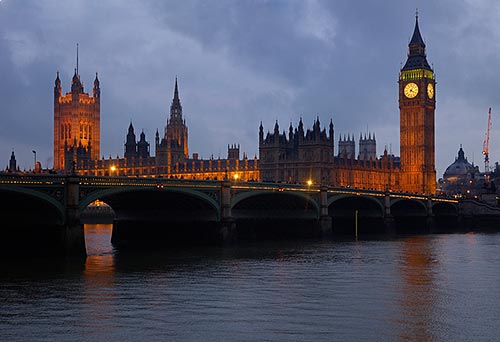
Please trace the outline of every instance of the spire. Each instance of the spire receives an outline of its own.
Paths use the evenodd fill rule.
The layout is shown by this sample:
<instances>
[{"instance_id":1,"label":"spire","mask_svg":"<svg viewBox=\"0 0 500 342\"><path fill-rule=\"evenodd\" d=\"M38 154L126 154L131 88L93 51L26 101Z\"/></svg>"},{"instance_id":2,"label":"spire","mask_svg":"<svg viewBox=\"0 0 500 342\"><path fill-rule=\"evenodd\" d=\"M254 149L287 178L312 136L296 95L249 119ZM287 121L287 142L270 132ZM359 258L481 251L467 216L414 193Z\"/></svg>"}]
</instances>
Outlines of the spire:
<instances>
[{"instance_id":1,"label":"spire","mask_svg":"<svg viewBox=\"0 0 500 342\"><path fill-rule=\"evenodd\" d=\"M76 63L76 66L74 70L74 75L72 79L72 85L71 87L72 93L83 93L84 89L80 79L78 67L79 62L78 57L78 50L79 44L77 43Z\"/></svg>"},{"instance_id":2,"label":"spire","mask_svg":"<svg viewBox=\"0 0 500 342\"><path fill-rule=\"evenodd\" d=\"M79 72L78 68L79 64L79 45L77 42L76 48L77 46L76 53L76 67L75 72L78 76Z\"/></svg>"},{"instance_id":3,"label":"spire","mask_svg":"<svg viewBox=\"0 0 500 342\"><path fill-rule=\"evenodd\" d=\"M174 95L170 109L170 120L174 120L177 119L182 121L182 108L179 97L178 88L178 83L177 78L176 76L174 90Z\"/></svg>"},{"instance_id":4,"label":"spire","mask_svg":"<svg viewBox=\"0 0 500 342\"><path fill-rule=\"evenodd\" d=\"M61 85L61 81L59 77L59 71L57 71L55 82L55 86L58 87L62 86Z\"/></svg>"},{"instance_id":5,"label":"spire","mask_svg":"<svg viewBox=\"0 0 500 342\"><path fill-rule=\"evenodd\" d=\"M414 32L409 44L409 46L416 45L418 45L424 48L425 48L425 44L422 37L419 29L418 18L418 9L416 13L416 18Z\"/></svg>"},{"instance_id":6,"label":"spire","mask_svg":"<svg viewBox=\"0 0 500 342\"><path fill-rule=\"evenodd\" d=\"M460 148L458 152L458 160L465 160L465 156L462 146L462 144L460 144Z\"/></svg>"},{"instance_id":7,"label":"spire","mask_svg":"<svg viewBox=\"0 0 500 342\"><path fill-rule=\"evenodd\" d=\"M98 74L96 71L96 76L94 81L93 96L95 98L99 98L100 96L100 83L98 78Z\"/></svg>"},{"instance_id":8,"label":"spire","mask_svg":"<svg viewBox=\"0 0 500 342\"><path fill-rule=\"evenodd\" d=\"M423 69L427 70L432 71L432 70L426 58L426 54L425 50L426 46L421 35L419 27L418 14L418 10L416 15L414 31L411 39L409 43L409 49L408 58L402 70L406 70Z\"/></svg>"},{"instance_id":9,"label":"spire","mask_svg":"<svg viewBox=\"0 0 500 342\"><path fill-rule=\"evenodd\" d=\"M179 101L178 88L178 81L176 76L175 81L174 97L174 101Z\"/></svg>"},{"instance_id":10,"label":"spire","mask_svg":"<svg viewBox=\"0 0 500 342\"><path fill-rule=\"evenodd\" d=\"M54 93L54 101L58 101L59 98L62 94L61 79L60 81L59 75L59 71L57 71L57 75L55 80Z\"/></svg>"}]
</instances>

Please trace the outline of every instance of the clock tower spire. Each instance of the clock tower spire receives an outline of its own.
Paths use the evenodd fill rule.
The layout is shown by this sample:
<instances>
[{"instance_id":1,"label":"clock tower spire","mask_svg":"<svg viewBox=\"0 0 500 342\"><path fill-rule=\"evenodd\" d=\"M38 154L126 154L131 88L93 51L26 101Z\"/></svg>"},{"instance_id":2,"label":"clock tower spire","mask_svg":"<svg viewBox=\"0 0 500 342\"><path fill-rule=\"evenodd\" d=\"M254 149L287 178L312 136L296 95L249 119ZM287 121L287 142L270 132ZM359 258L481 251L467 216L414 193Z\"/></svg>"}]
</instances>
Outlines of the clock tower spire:
<instances>
[{"instance_id":1,"label":"clock tower spire","mask_svg":"<svg viewBox=\"0 0 500 342\"><path fill-rule=\"evenodd\" d=\"M401 168L400 189L414 193L435 194L436 188L435 153L435 75L426 58L426 46L421 36L417 13L416 17L414 32L409 44L409 52L406 62L400 71L399 82L400 134L400 148Z\"/></svg>"}]
</instances>

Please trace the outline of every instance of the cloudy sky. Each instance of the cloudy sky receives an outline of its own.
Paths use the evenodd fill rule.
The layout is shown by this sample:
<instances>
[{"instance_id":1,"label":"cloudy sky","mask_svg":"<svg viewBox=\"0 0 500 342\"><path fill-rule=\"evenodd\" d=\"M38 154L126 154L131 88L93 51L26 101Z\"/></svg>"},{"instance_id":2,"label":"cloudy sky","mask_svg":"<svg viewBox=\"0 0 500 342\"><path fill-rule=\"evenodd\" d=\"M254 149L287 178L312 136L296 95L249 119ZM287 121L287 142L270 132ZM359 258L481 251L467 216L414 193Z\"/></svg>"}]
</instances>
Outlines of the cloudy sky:
<instances>
[{"instance_id":1,"label":"cloudy sky","mask_svg":"<svg viewBox=\"0 0 500 342\"><path fill-rule=\"evenodd\" d=\"M86 92L90 91L95 74L99 73L101 84L101 155L123 156L123 145L130 120L139 134L142 129L153 145L155 129L163 131L169 111L175 77L179 78L180 97L189 131L189 151L198 153L204 158L226 156L228 144L238 143L251 158L258 153L258 126L262 120L265 130L271 130L278 119L281 131L302 117L307 128L318 115L322 124L334 121L336 142L340 135L376 132L378 155L387 147L399 156L398 72L406 57L408 43L414 28L415 8L419 8L420 28L427 46L427 55L437 74L436 147L436 162L438 178L454 159L461 143L469 160L485 168L481 153L487 122L488 107L492 107L491 164L500 159L500 75L500 3L496 0L324 0L219 0L215 1L115 0L0 0L0 167L5 168L13 148L22 169L32 168L35 149L43 167L52 167L53 111L53 89L56 72L60 72L64 92L68 92L76 60L76 44L80 43L79 70Z\"/></svg>"}]
</instances>

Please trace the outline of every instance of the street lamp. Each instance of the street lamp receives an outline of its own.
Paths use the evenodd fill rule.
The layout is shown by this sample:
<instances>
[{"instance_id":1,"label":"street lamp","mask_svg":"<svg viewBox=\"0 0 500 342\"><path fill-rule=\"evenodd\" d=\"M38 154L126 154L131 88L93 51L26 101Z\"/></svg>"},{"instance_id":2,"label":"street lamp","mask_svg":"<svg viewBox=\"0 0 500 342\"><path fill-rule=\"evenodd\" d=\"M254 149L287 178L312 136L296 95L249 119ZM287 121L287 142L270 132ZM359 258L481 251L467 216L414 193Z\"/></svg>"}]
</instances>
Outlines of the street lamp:
<instances>
[{"instance_id":1,"label":"street lamp","mask_svg":"<svg viewBox=\"0 0 500 342\"><path fill-rule=\"evenodd\" d=\"M36 155L36 151L34 150L32 150L32 152L34 155L34 167L33 171L37 170L36 169L36 160L37 162Z\"/></svg>"}]
</instances>

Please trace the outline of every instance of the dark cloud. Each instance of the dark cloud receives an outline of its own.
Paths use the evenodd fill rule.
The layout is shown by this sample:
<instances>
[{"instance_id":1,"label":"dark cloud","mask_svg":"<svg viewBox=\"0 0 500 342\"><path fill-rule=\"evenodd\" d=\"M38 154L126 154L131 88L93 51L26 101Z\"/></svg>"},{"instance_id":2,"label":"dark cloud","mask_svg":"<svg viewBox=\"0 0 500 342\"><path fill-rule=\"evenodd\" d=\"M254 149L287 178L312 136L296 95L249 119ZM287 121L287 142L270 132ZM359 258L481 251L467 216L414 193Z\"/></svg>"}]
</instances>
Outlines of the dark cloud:
<instances>
[{"instance_id":1,"label":"dark cloud","mask_svg":"<svg viewBox=\"0 0 500 342\"><path fill-rule=\"evenodd\" d=\"M408 41L413 31L415 4L398 0L380 1L321 0L201 1L109 1L3 0L0 5L0 153L6 166L13 147L22 168L30 168L33 163L32 149L36 149L38 159L49 167L52 161L53 87L56 71L60 71L64 91L68 90L75 65L76 42L80 44L80 74L88 91L98 71L102 90L101 130L103 155L123 155L123 144L128 124L132 120L137 130L144 130L151 143L156 129L163 132L172 96L174 78L179 76L180 94L189 128L190 150L208 158L211 154L225 156L227 144L238 143L251 156L258 153L257 131L260 120L270 130L278 119L282 130L302 117L309 126L318 115L324 125L333 117L337 135L371 131L376 133L379 154L386 145L397 154L399 150L399 114L397 98L397 81L400 64L405 61ZM496 161L500 155L494 147L500 131L496 124L500 42L497 24L500 14L500 5L493 1L420 0L420 27L427 45L428 58L437 72L436 150L438 175L452 162L461 143L467 155L482 167L481 153L488 107L493 107L493 122L491 160Z\"/></svg>"}]
</instances>

